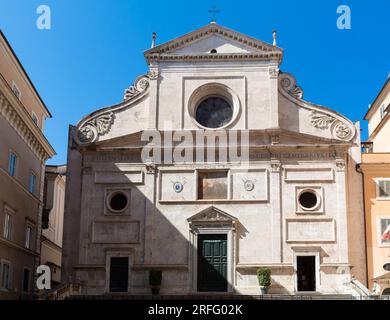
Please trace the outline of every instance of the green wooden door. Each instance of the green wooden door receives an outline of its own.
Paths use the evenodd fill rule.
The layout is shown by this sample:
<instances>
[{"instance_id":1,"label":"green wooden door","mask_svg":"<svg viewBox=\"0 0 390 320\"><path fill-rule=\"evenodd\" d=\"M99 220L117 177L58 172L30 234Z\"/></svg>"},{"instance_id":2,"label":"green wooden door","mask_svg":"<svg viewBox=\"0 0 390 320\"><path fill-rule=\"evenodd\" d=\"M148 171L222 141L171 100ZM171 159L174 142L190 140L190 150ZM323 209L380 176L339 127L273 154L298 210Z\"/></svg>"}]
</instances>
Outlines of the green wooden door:
<instances>
[{"instance_id":1,"label":"green wooden door","mask_svg":"<svg viewBox=\"0 0 390 320\"><path fill-rule=\"evenodd\" d=\"M227 292L227 235L220 234L222 235L199 235L198 238L198 291L205 292Z\"/></svg>"}]
</instances>

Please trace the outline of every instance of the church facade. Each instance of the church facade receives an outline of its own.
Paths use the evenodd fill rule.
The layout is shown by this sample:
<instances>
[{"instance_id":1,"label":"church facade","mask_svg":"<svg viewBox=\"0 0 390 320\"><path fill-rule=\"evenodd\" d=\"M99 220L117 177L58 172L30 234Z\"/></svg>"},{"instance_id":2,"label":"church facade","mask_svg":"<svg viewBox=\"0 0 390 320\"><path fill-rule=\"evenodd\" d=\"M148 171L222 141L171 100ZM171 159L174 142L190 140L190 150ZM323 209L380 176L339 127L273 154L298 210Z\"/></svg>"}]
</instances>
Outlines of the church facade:
<instances>
[{"instance_id":1,"label":"church facade","mask_svg":"<svg viewBox=\"0 0 390 320\"><path fill-rule=\"evenodd\" d=\"M212 292L259 294L256 270L261 267L270 267L272 280L270 294L293 294L309 292L324 294L348 294L348 283L353 275L365 284L366 272L361 175L355 169L360 160L360 127L335 111L303 100L303 92L291 74L280 71L283 55L282 49L231 30L215 23L206 26L171 41L151 48L144 53L149 68L148 73L137 78L132 86L126 89L123 101L116 105L98 110L80 120L76 126L70 126L69 140L63 250L63 280L78 281L84 294L103 294L113 292L127 292L133 294L150 294L149 271L162 270L161 294L186 294Z\"/></svg>"}]
</instances>

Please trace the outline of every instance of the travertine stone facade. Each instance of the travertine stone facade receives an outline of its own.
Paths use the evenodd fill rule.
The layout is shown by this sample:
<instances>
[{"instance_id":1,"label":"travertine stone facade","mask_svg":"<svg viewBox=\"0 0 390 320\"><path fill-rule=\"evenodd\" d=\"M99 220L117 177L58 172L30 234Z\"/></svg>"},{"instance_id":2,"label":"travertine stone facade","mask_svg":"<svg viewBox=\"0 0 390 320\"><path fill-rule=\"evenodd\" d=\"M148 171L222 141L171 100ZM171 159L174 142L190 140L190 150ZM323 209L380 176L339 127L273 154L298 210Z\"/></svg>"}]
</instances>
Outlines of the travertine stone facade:
<instances>
[{"instance_id":1,"label":"travertine stone facade","mask_svg":"<svg viewBox=\"0 0 390 320\"><path fill-rule=\"evenodd\" d=\"M247 294L258 294L259 288L256 277L257 267L266 266L272 269L271 293L295 294L305 288L302 266L305 257L312 257L313 291L320 293L348 293L346 283L353 274L365 283L364 238L349 238L349 232L364 232L363 211L359 196L361 192L361 177L355 170L356 163L360 162L360 138L359 127L335 111L304 101L303 92L292 75L279 71L283 55L282 49L212 23L202 28L144 52L150 70L125 91L123 103L92 113L70 128L63 259L63 277L69 281L80 281L85 294L102 294L110 291L110 270L112 257L129 257L127 291L136 294L149 294L148 271L152 269L163 270L161 294L199 292L200 249L198 245L205 235L222 236L226 244L224 277L227 282L226 291ZM220 127L229 133L244 132L248 134L248 151L248 159L229 158L225 161L178 161L168 164L169 155L164 154L162 162L153 158L141 161L146 142L141 139L142 132L155 129L165 138L178 133L194 136L200 132L207 136L217 132L200 124L197 117L199 105L206 97L223 97L232 105L231 117ZM130 200L120 214L110 209L110 201L118 191ZM212 186L224 181L223 188L217 188L214 198L200 197L199 188ZM302 207L299 198L305 191L315 195L316 202L309 208ZM222 139L217 150L220 155L234 146L229 137L229 144ZM164 143L163 154L170 145ZM176 147L181 139L173 143Z\"/></svg>"}]
</instances>

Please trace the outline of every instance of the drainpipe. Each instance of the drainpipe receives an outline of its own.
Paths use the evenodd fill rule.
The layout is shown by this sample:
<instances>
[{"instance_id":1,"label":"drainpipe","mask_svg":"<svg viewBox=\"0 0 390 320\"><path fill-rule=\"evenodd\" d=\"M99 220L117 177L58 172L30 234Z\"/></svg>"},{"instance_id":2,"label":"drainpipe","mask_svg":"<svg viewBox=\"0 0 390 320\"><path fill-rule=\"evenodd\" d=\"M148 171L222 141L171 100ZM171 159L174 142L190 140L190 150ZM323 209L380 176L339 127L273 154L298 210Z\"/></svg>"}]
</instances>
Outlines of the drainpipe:
<instances>
[{"instance_id":1,"label":"drainpipe","mask_svg":"<svg viewBox=\"0 0 390 320\"><path fill-rule=\"evenodd\" d=\"M369 283L368 266L368 262L367 243L367 239L366 220L366 209L365 190L365 184L364 173L362 169L360 164L357 164L355 168L356 170L356 172L360 173L362 177L363 191L363 199L364 223L364 236L365 246L366 266L366 280L367 286L369 289Z\"/></svg>"}]
</instances>

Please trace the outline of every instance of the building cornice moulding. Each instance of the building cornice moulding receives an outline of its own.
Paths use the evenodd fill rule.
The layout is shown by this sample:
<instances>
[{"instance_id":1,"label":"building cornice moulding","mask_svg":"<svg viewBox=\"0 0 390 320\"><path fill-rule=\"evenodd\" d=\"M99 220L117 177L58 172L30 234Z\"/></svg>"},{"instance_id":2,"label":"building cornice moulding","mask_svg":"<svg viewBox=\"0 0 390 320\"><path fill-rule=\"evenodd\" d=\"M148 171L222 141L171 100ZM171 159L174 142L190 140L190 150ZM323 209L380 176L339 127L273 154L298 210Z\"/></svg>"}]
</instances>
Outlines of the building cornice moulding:
<instances>
[{"instance_id":1,"label":"building cornice moulding","mask_svg":"<svg viewBox=\"0 0 390 320\"><path fill-rule=\"evenodd\" d=\"M2 77L0 77L0 113L13 128L34 153L41 161L45 161L56 154L53 148L47 140L40 129L35 125L22 104L14 95L11 90Z\"/></svg>"}]
</instances>

